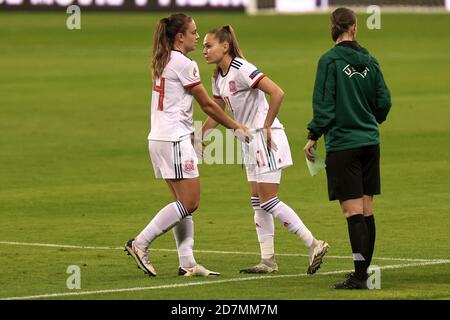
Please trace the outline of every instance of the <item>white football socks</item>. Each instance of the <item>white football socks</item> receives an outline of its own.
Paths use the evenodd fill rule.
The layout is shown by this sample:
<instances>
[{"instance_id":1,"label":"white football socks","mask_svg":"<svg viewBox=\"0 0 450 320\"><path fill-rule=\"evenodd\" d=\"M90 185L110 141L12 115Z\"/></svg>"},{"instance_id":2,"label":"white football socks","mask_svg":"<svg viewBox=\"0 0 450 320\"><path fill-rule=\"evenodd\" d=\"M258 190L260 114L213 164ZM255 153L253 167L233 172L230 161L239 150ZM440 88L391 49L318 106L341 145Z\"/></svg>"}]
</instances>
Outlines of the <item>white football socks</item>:
<instances>
[{"instance_id":1,"label":"white football socks","mask_svg":"<svg viewBox=\"0 0 450 320\"><path fill-rule=\"evenodd\" d=\"M254 220L256 228L257 235L260 246L261 256L262 260L274 259L274 223L272 214L269 213L263 210L260 206L259 197L251 197L251 200L254 211Z\"/></svg>"},{"instance_id":2,"label":"white football socks","mask_svg":"<svg viewBox=\"0 0 450 320\"><path fill-rule=\"evenodd\" d=\"M193 254L194 238L194 224L192 216L188 216L183 219L177 224L176 224L172 230L175 238L178 251L180 266L184 268L191 268L197 265Z\"/></svg>"},{"instance_id":3,"label":"white football socks","mask_svg":"<svg viewBox=\"0 0 450 320\"><path fill-rule=\"evenodd\" d=\"M278 199L278 197L275 197L261 204L261 207L266 211L272 214L275 218L279 219L288 230L293 233L297 235L304 243L306 247L311 248L314 242L314 238L312 234L299 217L294 210Z\"/></svg>"},{"instance_id":4,"label":"white football socks","mask_svg":"<svg viewBox=\"0 0 450 320\"><path fill-rule=\"evenodd\" d=\"M150 243L156 239L156 238L169 230L182 219L188 216L190 214L180 201L177 201L169 204L160 210L145 228L141 232L135 239L135 242L138 247L142 249L147 248Z\"/></svg>"}]
</instances>

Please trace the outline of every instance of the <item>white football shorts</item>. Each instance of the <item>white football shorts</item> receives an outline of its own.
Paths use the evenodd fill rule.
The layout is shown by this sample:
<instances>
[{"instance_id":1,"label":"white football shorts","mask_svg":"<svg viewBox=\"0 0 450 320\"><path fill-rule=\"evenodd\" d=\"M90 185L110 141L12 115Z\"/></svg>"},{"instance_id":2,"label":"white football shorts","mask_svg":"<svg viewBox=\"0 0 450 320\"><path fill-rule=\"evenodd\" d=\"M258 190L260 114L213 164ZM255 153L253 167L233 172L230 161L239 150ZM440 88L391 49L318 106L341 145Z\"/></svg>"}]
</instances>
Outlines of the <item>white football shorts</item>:
<instances>
[{"instance_id":1,"label":"white football shorts","mask_svg":"<svg viewBox=\"0 0 450 320\"><path fill-rule=\"evenodd\" d=\"M263 129L257 129L252 132L254 139L248 144L242 144L243 148L242 152L244 159L244 163L246 167L248 181L255 181L259 183L275 183L279 184L281 180L281 175L282 169L292 165L293 164L288 140L284 130L283 129L273 128L271 132L272 141L276 144L277 150L269 150L264 136Z\"/></svg>"},{"instance_id":2,"label":"white football shorts","mask_svg":"<svg viewBox=\"0 0 450 320\"><path fill-rule=\"evenodd\" d=\"M149 151L152 164L156 178L171 179L176 179L195 178L199 176L198 167L198 158L192 145L190 138L175 142L169 141L165 141L149 140Z\"/></svg>"}]
</instances>

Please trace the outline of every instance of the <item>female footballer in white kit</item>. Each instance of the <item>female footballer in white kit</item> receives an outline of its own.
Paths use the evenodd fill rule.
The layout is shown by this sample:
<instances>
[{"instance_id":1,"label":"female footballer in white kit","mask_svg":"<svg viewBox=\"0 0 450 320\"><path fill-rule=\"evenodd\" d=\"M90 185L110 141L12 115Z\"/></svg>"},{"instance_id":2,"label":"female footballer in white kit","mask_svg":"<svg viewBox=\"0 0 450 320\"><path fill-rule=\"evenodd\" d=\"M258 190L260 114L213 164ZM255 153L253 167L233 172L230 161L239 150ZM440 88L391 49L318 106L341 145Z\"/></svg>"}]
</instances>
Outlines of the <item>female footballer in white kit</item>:
<instances>
[{"instance_id":1,"label":"female footballer in white kit","mask_svg":"<svg viewBox=\"0 0 450 320\"><path fill-rule=\"evenodd\" d=\"M277 196L281 179L282 169L292 165L291 155L288 141L283 126L276 117L284 94L281 88L249 62L245 60L239 47L237 39L232 27L228 25L211 31L206 34L203 44L203 53L208 64L213 64L217 65L212 81L213 94L216 102L223 107L227 106L236 121L250 128L255 138L248 144L243 144L244 162L251 191L251 201L254 211L254 219L258 239L260 244L261 260L259 264L246 269L242 269L240 273L269 273L278 271L274 250L274 217L280 220L288 230L297 235L309 249L309 264L307 274L313 274L320 268L323 258L329 247L327 243L321 240L316 240L294 210L280 200ZM209 116L202 129L202 136L205 137L209 131L219 124ZM265 93L270 96L269 104L266 99Z\"/></svg>"},{"instance_id":2,"label":"female footballer in white kit","mask_svg":"<svg viewBox=\"0 0 450 320\"><path fill-rule=\"evenodd\" d=\"M198 159L191 142L191 137L194 131L192 98L196 99L203 111L226 127L237 130L244 136L247 129L227 116L220 106L210 99L201 83L198 65L185 55L194 49L199 38L196 25L193 19L183 14L174 14L160 20L155 31L152 63L153 75L153 87L151 105L151 131L148 137L150 155L156 178L165 179L173 196L174 201L160 210L143 230L136 237L125 244L125 251L134 258L139 268L150 276L156 276L156 272L149 259L149 245L159 236L172 228L175 237L180 265L177 274L187 276L200 276L219 275L219 273L208 270L196 262L193 255L194 235L194 227L191 214L196 210L199 204L200 192L199 174L197 169Z\"/></svg>"}]
</instances>

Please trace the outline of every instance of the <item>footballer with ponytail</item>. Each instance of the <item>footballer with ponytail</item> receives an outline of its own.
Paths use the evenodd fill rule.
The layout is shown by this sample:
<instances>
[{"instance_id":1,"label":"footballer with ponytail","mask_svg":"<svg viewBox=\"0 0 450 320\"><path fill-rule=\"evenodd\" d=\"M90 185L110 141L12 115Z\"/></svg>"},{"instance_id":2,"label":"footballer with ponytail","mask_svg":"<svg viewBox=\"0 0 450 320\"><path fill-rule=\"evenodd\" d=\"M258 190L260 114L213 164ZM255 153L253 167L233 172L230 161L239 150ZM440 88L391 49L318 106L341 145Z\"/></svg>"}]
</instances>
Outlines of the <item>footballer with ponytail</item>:
<instances>
[{"instance_id":1,"label":"footballer with ponytail","mask_svg":"<svg viewBox=\"0 0 450 320\"><path fill-rule=\"evenodd\" d=\"M204 112L214 119L228 128L234 129L242 139L251 139L246 127L232 120L208 95L200 80L200 74L197 63L188 57L188 53L194 50L199 38L195 22L191 17L178 13L162 19L158 23L155 30L152 60L152 77L153 86L151 102L151 130L148 136L150 156L156 178L166 179L173 201L158 211L148 225L136 236L125 244L125 249L134 259L140 269L150 276L156 276L156 271L150 261L149 247L154 240L172 228L179 255L178 276L216 276L220 273L209 270L197 263L193 255L194 229L192 216L199 204L200 194L200 185L197 154L191 141L194 131L192 99L195 98Z\"/></svg>"},{"instance_id":2,"label":"footballer with ponytail","mask_svg":"<svg viewBox=\"0 0 450 320\"><path fill-rule=\"evenodd\" d=\"M225 25L225 26L211 30L208 34L212 34L217 39L219 43L224 43L228 45L228 51L229 55L233 58L238 58L245 59L245 58L241 50L235 33L231 25ZM218 64L214 72L214 77L217 77L219 70Z\"/></svg>"},{"instance_id":3,"label":"footballer with ponytail","mask_svg":"<svg viewBox=\"0 0 450 320\"><path fill-rule=\"evenodd\" d=\"M350 9L346 8L338 8L332 13L331 18L331 28L332 38L335 42L341 37L347 34L350 39L355 40L356 34L356 23L357 21L355 13Z\"/></svg>"},{"instance_id":4,"label":"footballer with ponytail","mask_svg":"<svg viewBox=\"0 0 450 320\"><path fill-rule=\"evenodd\" d=\"M188 25L192 20L192 18L181 13L178 13L162 19L157 24L154 35L153 54L152 61L153 77L160 77L164 68L167 64L170 58L171 51L174 47L176 37L178 33L184 34ZM188 49L194 50L194 47Z\"/></svg>"},{"instance_id":5,"label":"footballer with ponytail","mask_svg":"<svg viewBox=\"0 0 450 320\"><path fill-rule=\"evenodd\" d=\"M292 165L292 161L289 144L283 126L277 117L284 94L283 90L256 67L245 59L239 45L235 31L229 24L206 33L203 44L203 53L208 64L215 64L216 68L212 78L213 95L217 102L230 110L235 120L244 124L255 131L255 139L248 145L243 145L242 152L251 194L251 202L253 209L257 235L261 252L261 259L259 264L239 270L243 273L271 273L279 271L275 258L274 245L274 216L309 249L309 264L306 272L311 275L318 270L328 249L328 245L325 241L317 240L304 224L295 211L277 197L283 169ZM203 137L219 124L209 117L202 128ZM267 102L265 94L270 97Z\"/></svg>"},{"instance_id":6,"label":"footballer with ponytail","mask_svg":"<svg viewBox=\"0 0 450 320\"><path fill-rule=\"evenodd\" d=\"M313 117L307 128L309 132L304 149L305 156L311 161L315 160L314 153L320 137L324 135L326 151L326 167L329 201L337 200L347 224L354 264L354 271L342 281L333 285L334 289L368 289L368 275L367 271L371 264L374 251L376 230L372 208L374 196L381 193L380 170L380 137L379 124L385 121L391 107L390 92L385 82L379 62L364 48L356 41L357 21L355 13L350 8L337 8L331 15L331 35L334 43L332 48L323 54L318 61L312 102Z\"/></svg>"}]
</instances>

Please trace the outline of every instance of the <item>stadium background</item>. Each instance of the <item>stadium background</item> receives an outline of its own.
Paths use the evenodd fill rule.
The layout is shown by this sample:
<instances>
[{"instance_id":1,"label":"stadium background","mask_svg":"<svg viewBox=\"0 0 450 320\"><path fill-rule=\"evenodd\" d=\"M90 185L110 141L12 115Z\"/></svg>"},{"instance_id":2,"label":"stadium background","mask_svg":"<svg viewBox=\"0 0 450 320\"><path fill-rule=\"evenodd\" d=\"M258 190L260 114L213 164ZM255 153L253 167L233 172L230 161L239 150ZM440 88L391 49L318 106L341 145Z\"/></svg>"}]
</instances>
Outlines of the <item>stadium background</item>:
<instances>
[{"instance_id":1,"label":"stadium background","mask_svg":"<svg viewBox=\"0 0 450 320\"><path fill-rule=\"evenodd\" d=\"M66 29L66 6L73 3L46 1L57 5L31 6L45 1L0 0L0 238L0 298L83 299L450 299L449 248L450 204L450 125L450 16L445 10L445 1L329 1L330 9L343 4L358 9L359 27L358 38L380 61L393 98L393 108L387 122L382 125L382 169L383 195L376 198L377 240L374 263L381 267L381 290L365 292L335 292L328 288L330 284L339 280L352 266L345 222L336 204L327 201L325 174L309 177L302 152L307 124L311 116L311 97L317 59L333 45L329 36L329 10L300 14L280 15L269 8L270 15L246 16L243 5L229 8L169 7L145 7L139 12L126 12L136 8L133 1L125 1L129 6L107 6L105 1L96 8L81 6L81 30ZM156 241L151 252L159 277L146 278L120 249L123 243L139 231L170 198L164 182L154 180L147 153L146 138L149 127L149 99L151 92L149 61L154 26L167 12L188 10L197 22L201 36L211 28L230 23L235 27L246 57L280 85L287 93L279 116L286 128L296 164L285 172L280 196L293 206L316 235L330 242L332 248L319 274L306 278L307 252L295 238L276 224L276 245L280 270L276 276L253 277L237 274L238 268L258 262L258 249L244 173L239 165L201 165L202 200L196 216L196 260L223 273L220 279L184 279L176 276L177 258L172 234L167 234ZM394 5L382 7L381 30L367 30L365 6L376 3ZM209 91L212 68L204 63L199 46L191 55L199 64L203 81ZM66 284L70 264L81 268L81 289L69 290ZM275 2L261 1L259 7L273 8ZM196 104L195 120L205 118ZM319 151L324 153L322 141Z\"/></svg>"}]
</instances>

